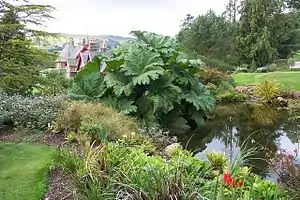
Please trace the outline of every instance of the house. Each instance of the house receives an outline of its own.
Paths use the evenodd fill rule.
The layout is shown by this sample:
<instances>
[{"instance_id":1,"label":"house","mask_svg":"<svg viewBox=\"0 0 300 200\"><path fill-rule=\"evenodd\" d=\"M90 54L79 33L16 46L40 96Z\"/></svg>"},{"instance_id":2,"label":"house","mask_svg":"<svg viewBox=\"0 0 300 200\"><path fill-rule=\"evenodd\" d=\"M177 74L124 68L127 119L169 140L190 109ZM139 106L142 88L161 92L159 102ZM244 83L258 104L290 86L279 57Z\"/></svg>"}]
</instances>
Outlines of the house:
<instances>
[{"instance_id":1,"label":"house","mask_svg":"<svg viewBox=\"0 0 300 200\"><path fill-rule=\"evenodd\" d=\"M66 69L66 76L68 77L72 77L76 75L76 73L86 65L86 63L92 60L94 56L107 51L108 48L107 41L103 40L102 41L98 39L90 39L86 38L88 39L83 39L83 41L81 45L76 47L72 38L66 45L65 45L63 49L60 53L57 60L56 61L56 65L58 69Z\"/></svg>"}]
</instances>

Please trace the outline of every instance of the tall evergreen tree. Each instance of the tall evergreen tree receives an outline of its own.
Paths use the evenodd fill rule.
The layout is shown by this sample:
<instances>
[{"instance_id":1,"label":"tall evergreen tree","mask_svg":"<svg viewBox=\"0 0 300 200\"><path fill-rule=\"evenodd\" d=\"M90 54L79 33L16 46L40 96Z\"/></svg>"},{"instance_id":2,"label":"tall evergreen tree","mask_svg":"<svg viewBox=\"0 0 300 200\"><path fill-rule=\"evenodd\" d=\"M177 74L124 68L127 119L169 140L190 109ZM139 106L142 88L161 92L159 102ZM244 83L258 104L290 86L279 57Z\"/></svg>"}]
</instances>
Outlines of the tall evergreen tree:
<instances>
[{"instance_id":1,"label":"tall evergreen tree","mask_svg":"<svg viewBox=\"0 0 300 200\"><path fill-rule=\"evenodd\" d=\"M33 86L37 84L38 76L38 60L44 56L48 56L44 52L33 47L30 38L32 36L44 36L48 34L46 32L30 29L26 26L30 23L40 25L46 21L44 20L51 18L50 13L54 8L50 6L37 5L29 4L27 1L22 4L14 5L0 0L0 88L9 93L25 93L30 90Z\"/></svg>"},{"instance_id":2,"label":"tall evergreen tree","mask_svg":"<svg viewBox=\"0 0 300 200\"><path fill-rule=\"evenodd\" d=\"M272 62L276 58L277 54L278 41L277 28L277 22L282 12L282 0L243 0L241 6L241 14L239 31L238 42L238 50L239 54L240 62L248 64L252 68L262 67Z\"/></svg>"}]
</instances>

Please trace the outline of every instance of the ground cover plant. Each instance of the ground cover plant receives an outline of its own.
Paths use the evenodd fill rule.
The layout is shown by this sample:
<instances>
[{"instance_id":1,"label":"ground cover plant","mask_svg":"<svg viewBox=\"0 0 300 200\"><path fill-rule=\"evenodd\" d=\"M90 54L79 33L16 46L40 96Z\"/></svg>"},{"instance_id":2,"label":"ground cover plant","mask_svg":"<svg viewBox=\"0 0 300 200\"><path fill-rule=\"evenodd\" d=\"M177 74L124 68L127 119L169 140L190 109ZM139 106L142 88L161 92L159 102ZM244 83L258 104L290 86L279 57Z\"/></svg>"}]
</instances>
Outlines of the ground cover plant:
<instances>
[{"instance_id":1,"label":"ground cover plant","mask_svg":"<svg viewBox=\"0 0 300 200\"><path fill-rule=\"evenodd\" d=\"M38 97L27 96L29 97L18 95L9 95L0 92L0 126L3 125L21 126L25 128L32 128L40 130L44 130L56 119L57 115L63 104L64 100L64 96L56 96Z\"/></svg>"},{"instance_id":2,"label":"ground cover plant","mask_svg":"<svg viewBox=\"0 0 300 200\"><path fill-rule=\"evenodd\" d=\"M26 199L31 200L41 199L47 188L47 176L48 172L56 153L56 151L46 146L29 144L20 144L4 143L0 143L0 199L6 200L21 199Z\"/></svg>"},{"instance_id":3,"label":"ground cover plant","mask_svg":"<svg viewBox=\"0 0 300 200\"><path fill-rule=\"evenodd\" d=\"M68 172L76 189L75 194L75 198L92 200L101 199L118 199L123 198L141 200L158 200L181 199L193 200L200 199L220 200L241 199L287 199L285 194L278 186L268 181L261 180L257 175L251 174L249 168L242 167L249 152L237 158L233 164L229 165L223 155L215 154L209 156L209 161L202 161L191 153L177 148L173 150L168 160L158 155L149 155L146 150L145 146L130 146L130 140L126 138L113 143L109 142L96 146L90 146L89 142L83 143L84 152L80 155L69 149L61 151L60 158L60 163L63 169Z\"/></svg>"},{"instance_id":4,"label":"ground cover plant","mask_svg":"<svg viewBox=\"0 0 300 200\"><path fill-rule=\"evenodd\" d=\"M237 85L257 85L261 83L266 80L271 79L277 80L279 82L286 85L290 88L295 91L299 91L300 89L300 81L299 83L300 77L300 72L299 72L293 71L295 72L279 72L259 73L240 73L232 75Z\"/></svg>"},{"instance_id":5,"label":"ground cover plant","mask_svg":"<svg viewBox=\"0 0 300 200\"><path fill-rule=\"evenodd\" d=\"M136 31L132 33L138 38L136 40L125 43L115 50L110 58L101 57L86 65L77 75L74 80L74 84L70 92L70 96L75 99L99 100L119 110L123 113L128 114L148 123L153 121L175 132L184 132L199 125L203 124L207 112L212 111L214 104L214 99L204 85L200 83L196 74L200 71L203 64L200 60L189 60L180 50L175 40L169 37L157 35L152 33ZM103 61L106 63L105 72L105 76L99 76L99 67Z\"/></svg>"}]
</instances>

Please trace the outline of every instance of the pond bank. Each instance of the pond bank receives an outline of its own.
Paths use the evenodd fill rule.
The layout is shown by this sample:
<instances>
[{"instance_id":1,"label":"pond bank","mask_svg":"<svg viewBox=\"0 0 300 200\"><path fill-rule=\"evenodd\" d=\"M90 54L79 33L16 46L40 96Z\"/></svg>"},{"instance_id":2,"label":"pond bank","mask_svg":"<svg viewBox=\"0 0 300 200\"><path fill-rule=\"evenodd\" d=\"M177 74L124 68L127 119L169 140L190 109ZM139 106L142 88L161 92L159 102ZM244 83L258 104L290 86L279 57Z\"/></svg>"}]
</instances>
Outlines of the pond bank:
<instances>
[{"instance_id":1,"label":"pond bank","mask_svg":"<svg viewBox=\"0 0 300 200\"><path fill-rule=\"evenodd\" d=\"M206 153L215 151L225 153L232 160L239 151L241 146L245 140L250 141L246 148L257 147L258 151L255 156L261 160L256 160L248 164L253 165L253 172L267 178L270 176L270 167L271 158L275 157L279 150L285 149L289 151L296 151L300 155L300 135L298 123L289 120L289 114L288 110L268 107L255 103L241 103L238 104L217 105L215 117L207 122L206 125L196 132L185 135L178 135L178 139L185 145L187 145L189 150L194 151L201 158L205 158Z\"/></svg>"}]
</instances>

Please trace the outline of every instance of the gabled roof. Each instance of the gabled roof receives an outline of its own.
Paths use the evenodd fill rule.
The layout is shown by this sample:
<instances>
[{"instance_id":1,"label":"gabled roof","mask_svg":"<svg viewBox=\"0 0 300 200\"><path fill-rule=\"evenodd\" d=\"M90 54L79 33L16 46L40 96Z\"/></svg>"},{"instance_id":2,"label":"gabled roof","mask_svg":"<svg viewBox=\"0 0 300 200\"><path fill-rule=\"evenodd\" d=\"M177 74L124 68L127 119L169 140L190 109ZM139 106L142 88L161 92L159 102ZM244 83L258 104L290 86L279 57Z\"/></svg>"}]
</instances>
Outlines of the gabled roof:
<instances>
[{"instance_id":1,"label":"gabled roof","mask_svg":"<svg viewBox=\"0 0 300 200\"><path fill-rule=\"evenodd\" d=\"M76 55L77 48L75 47L71 44L66 44L62 51L60 52L59 56L60 60L68 61L66 60L70 59L75 59L77 54Z\"/></svg>"},{"instance_id":2,"label":"gabled roof","mask_svg":"<svg viewBox=\"0 0 300 200\"><path fill-rule=\"evenodd\" d=\"M68 59L68 61L67 61L69 66L76 66L77 64L77 60L75 59Z\"/></svg>"}]
</instances>

